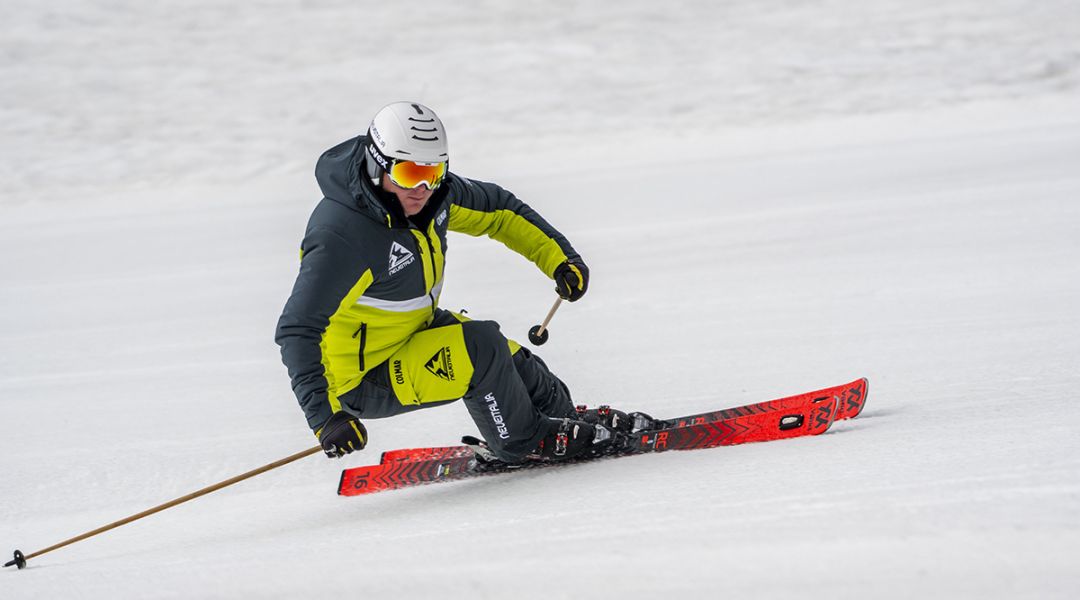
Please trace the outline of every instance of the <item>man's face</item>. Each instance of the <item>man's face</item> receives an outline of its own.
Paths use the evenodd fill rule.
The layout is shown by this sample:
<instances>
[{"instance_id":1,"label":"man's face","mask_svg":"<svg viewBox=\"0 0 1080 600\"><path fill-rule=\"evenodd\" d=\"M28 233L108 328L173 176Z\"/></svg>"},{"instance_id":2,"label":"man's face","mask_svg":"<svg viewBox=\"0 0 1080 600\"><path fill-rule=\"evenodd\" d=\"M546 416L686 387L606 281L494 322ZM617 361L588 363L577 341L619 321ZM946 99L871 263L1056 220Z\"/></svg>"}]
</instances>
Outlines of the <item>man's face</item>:
<instances>
[{"instance_id":1,"label":"man's face","mask_svg":"<svg viewBox=\"0 0 1080 600\"><path fill-rule=\"evenodd\" d=\"M397 198L401 205L405 215L409 217L416 215L422 210L434 192L428 188L426 184L422 184L416 188L410 189L400 187L393 182L386 173L383 173L381 182L382 188L393 193Z\"/></svg>"}]
</instances>

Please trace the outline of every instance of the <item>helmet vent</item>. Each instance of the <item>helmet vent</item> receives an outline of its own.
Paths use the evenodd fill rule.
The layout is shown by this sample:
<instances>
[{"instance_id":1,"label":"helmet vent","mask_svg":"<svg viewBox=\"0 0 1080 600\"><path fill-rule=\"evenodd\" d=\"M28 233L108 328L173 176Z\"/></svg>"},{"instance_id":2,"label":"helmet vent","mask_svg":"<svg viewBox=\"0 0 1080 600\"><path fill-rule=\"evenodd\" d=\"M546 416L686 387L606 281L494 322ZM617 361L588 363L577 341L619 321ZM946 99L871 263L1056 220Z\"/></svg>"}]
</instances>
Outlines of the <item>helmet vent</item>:
<instances>
[{"instance_id":1,"label":"helmet vent","mask_svg":"<svg viewBox=\"0 0 1080 600\"><path fill-rule=\"evenodd\" d=\"M432 163L445 161L448 155L447 144L447 134L442 122L431 109L421 104L412 102L397 102L384 107L374 117L369 128L374 143L389 162L395 159Z\"/></svg>"}]
</instances>

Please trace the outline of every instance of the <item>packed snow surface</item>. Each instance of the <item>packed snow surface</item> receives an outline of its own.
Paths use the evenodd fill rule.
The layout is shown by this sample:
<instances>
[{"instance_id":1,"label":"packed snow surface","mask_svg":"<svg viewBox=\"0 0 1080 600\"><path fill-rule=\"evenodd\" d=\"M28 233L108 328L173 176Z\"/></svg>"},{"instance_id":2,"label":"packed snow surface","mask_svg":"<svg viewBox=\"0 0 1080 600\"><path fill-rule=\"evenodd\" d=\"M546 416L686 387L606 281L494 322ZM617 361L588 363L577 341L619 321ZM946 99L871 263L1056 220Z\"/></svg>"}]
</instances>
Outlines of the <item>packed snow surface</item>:
<instances>
[{"instance_id":1,"label":"packed snow surface","mask_svg":"<svg viewBox=\"0 0 1080 600\"><path fill-rule=\"evenodd\" d=\"M298 243L318 193L311 171L320 151L363 130L374 109L393 100L416 99L438 110L451 132L452 170L514 190L566 234L593 269L589 295L560 309L541 354L581 401L670 416L758 401L868 376L871 398L863 415L815 438L635 457L346 499L335 495L340 468L375 462L384 449L452 443L474 429L462 404L369 423L370 448L340 461L311 457L174 509L31 560L28 570L0 572L2 598L581 598L585 597L1070 598L1080 586L1080 309L1080 4L1066 0L883 0L579 3L134 2L6 0L0 39L0 509L0 551L34 551L314 445L271 337L296 272ZM506 334L521 340L554 301L550 280L497 242L453 235L442 306L499 321Z\"/></svg>"}]
</instances>

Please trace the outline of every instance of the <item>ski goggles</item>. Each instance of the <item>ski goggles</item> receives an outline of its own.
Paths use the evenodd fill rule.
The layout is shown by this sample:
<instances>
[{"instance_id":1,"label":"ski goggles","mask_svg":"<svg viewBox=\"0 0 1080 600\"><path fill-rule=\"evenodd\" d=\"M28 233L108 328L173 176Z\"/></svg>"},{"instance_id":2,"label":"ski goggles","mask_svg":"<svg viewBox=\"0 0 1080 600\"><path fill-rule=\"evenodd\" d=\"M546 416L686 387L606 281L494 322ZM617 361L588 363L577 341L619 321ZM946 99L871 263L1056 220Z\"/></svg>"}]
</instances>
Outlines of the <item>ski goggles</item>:
<instances>
[{"instance_id":1,"label":"ski goggles","mask_svg":"<svg viewBox=\"0 0 1080 600\"><path fill-rule=\"evenodd\" d=\"M447 172L448 162L428 163L421 163L410 161L395 160L391 162L390 167L386 171L392 182L401 188L410 189L418 188L421 184L426 184L429 190L435 190L442 182Z\"/></svg>"}]
</instances>

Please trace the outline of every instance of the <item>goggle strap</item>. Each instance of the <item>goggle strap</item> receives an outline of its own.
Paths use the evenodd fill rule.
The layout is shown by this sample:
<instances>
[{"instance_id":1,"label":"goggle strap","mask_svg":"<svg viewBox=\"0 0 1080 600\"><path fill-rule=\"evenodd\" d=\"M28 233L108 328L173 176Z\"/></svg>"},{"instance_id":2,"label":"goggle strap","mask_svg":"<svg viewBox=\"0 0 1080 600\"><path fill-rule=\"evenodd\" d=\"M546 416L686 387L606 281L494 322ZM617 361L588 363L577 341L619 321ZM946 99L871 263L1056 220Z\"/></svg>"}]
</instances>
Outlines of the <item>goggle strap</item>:
<instances>
[{"instance_id":1,"label":"goggle strap","mask_svg":"<svg viewBox=\"0 0 1080 600\"><path fill-rule=\"evenodd\" d=\"M380 151L373 140L370 140L368 146L368 154L375 160L377 165L385 171L389 171L392 166L392 161Z\"/></svg>"}]
</instances>

